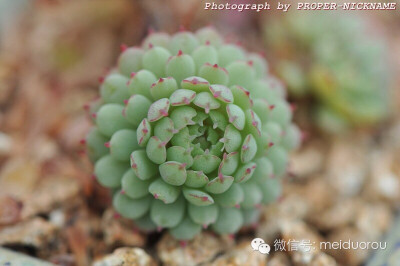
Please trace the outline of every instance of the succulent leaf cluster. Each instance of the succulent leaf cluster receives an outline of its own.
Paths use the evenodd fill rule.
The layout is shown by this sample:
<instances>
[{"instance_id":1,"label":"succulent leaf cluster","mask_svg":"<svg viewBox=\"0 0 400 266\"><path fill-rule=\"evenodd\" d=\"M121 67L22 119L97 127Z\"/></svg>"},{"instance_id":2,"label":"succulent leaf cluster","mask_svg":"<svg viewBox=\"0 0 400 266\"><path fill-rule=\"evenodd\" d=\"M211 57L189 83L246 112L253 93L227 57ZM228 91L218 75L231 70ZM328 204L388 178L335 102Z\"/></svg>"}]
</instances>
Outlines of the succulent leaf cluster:
<instances>
[{"instance_id":1,"label":"succulent leaf cluster","mask_svg":"<svg viewBox=\"0 0 400 266\"><path fill-rule=\"evenodd\" d=\"M90 158L95 162L94 173L100 183L113 191L113 205L122 216L134 220L137 226L146 230L167 228L176 239L190 239L204 228L208 227L220 234L233 234L243 226L255 223L259 215L259 206L272 202L281 194L280 181L286 171L288 152L299 145L300 133L297 127L291 123L292 110L285 98L285 91L280 82L269 74L266 62L260 55L248 52L238 45L227 43L213 28L207 27L194 32L182 31L171 36L164 33L151 33L140 47L125 48L119 58L117 68L105 77L100 88L100 99L87 106L95 125L88 135L86 142Z\"/></svg>"},{"instance_id":2,"label":"succulent leaf cluster","mask_svg":"<svg viewBox=\"0 0 400 266\"><path fill-rule=\"evenodd\" d=\"M388 79L389 67L387 61L386 48L384 42L371 36L371 30L361 17L337 13L321 12L314 12L300 15L288 16L269 22L265 24L265 38L268 49L273 51L274 55L278 55L280 62L277 70L279 74L287 83L290 93L294 96L312 95L317 103L312 111L316 114L317 123L322 127L330 131L338 131L352 126L363 127L372 125L383 119L389 112Z\"/></svg>"}]
</instances>

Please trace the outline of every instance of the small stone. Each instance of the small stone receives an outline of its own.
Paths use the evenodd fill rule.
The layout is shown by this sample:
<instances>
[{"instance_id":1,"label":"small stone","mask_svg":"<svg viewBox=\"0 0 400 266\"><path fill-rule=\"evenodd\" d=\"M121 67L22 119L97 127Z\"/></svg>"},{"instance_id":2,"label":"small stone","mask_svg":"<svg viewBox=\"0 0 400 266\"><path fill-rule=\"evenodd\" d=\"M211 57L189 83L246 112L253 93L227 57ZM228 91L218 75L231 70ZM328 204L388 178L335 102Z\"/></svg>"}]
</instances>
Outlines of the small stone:
<instances>
[{"instance_id":1,"label":"small stone","mask_svg":"<svg viewBox=\"0 0 400 266\"><path fill-rule=\"evenodd\" d=\"M14 198L9 196L0 196L0 226L16 223L20 218L21 211L22 207L22 203Z\"/></svg>"},{"instance_id":2,"label":"small stone","mask_svg":"<svg viewBox=\"0 0 400 266\"><path fill-rule=\"evenodd\" d=\"M0 156L4 156L10 154L13 145L11 137L10 137L4 133L0 132Z\"/></svg>"},{"instance_id":3,"label":"small stone","mask_svg":"<svg viewBox=\"0 0 400 266\"><path fill-rule=\"evenodd\" d=\"M273 253L271 259L268 260L268 266L291 266L292 264L290 259L288 253L280 252L275 252L277 253Z\"/></svg>"},{"instance_id":4,"label":"small stone","mask_svg":"<svg viewBox=\"0 0 400 266\"><path fill-rule=\"evenodd\" d=\"M81 197L79 197L80 188L78 183L76 179L69 178L63 177L57 178L47 178L42 180L37 186L35 190L31 193L24 197L22 201L24 205L21 216L25 219L34 215L38 213L46 213L50 212L54 208L60 206L71 206L75 204Z\"/></svg>"},{"instance_id":5,"label":"small stone","mask_svg":"<svg viewBox=\"0 0 400 266\"><path fill-rule=\"evenodd\" d=\"M267 259L268 255L257 252L252 249L251 245L251 241L243 241L238 244L232 249L231 249L225 254L217 258L217 259L208 265L213 266L223 266L227 265L232 266L260 266L267 265Z\"/></svg>"},{"instance_id":6,"label":"small stone","mask_svg":"<svg viewBox=\"0 0 400 266\"><path fill-rule=\"evenodd\" d=\"M6 163L2 165L0 172L0 195L6 195L15 197L19 199L31 193L33 190L40 177L40 164L32 160L27 159L23 158L10 158Z\"/></svg>"},{"instance_id":7,"label":"small stone","mask_svg":"<svg viewBox=\"0 0 400 266\"><path fill-rule=\"evenodd\" d=\"M134 229L134 226L132 222L127 220L123 218L115 219L115 212L111 209L109 209L104 212L101 224L104 235L104 239L105 243L109 246L121 245L126 246L134 246L143 247L145 244L145 236L138 231Z\"/></svg>"},{"instance_id":8,"label":"small stone","mask_svg":"<svg viewBox=\"0 0 400 266\"><path fill-rule=\"evenodd\" d=\"M382 203L368 203L370 204L365 204L358 210L357 215L355 219L355 227L366 236L377 241L378 241L387 230L390 226L393 220L393 215L391 209L386 205Z\"/></svg>"},{"instance_id":9,"label":"small stone","mask_svg":"<svg viewBox=\"0 0 400 266\"><path fill-rule=\"evenodd\" d=\"M352 138L333 139L332 148L328 155L326 172L325 176L327 179L329 184L334 188L336 192L343 196L353 196L359 194L365 182L367 175L368 161L369 147L368 142L361 135L356 139L353 135Z\"/></svg>"},{"instance_id":10,"label":"small stone","mask_svg":"<svg viewBox=\"0 0 400 266\"><path fill-rule=\"evenodd\" d=\"M233 244L233 240L228 238L216 236L207 232L203 232L203 233L196 235L192 240L188 241L184 247L181 246L179 241L174 239L170 234L165 234L159 242L157 246L157 253L161 260L165 265L178 266L193 266L211 261L216 255L230 248Z\"/></svg>"},{"instance_id":11,"label":"small stone","mask_svg":"<svg viewBox=\"0 0 400 266\"><path fill-rule=\"evenodd\" d=\"M3 266L10 265L17 265L36 266L49 266L53 265L53 264L34 258L21 253L2 248L0 248L0 265L5 265Z\"/></svg>"},{"instance_id":12,"label":"small stone","mask_svg":"<svg viewBox=\"0 0 400 266\"><path fill-rule=\"evenodd\" d=\"M398 168L398 159L395 155L393 151L389 150L378 150L373 152L370 156L371 168L370 179L367 185L366 192L369 198L372 198L380 200L381 199L388 201L394 204L398 203L400 199L400 168Z\"/></svg>"},{"instance_id":13,"label":"small stone","mask_svg":"<svg viewBox=\"0 0 400 266\"><path fill-rule=\"evenodd\" d=\"M94 266L123 266L127 265L138 266L155 266L157 265L155 261L142 249L138 248L134 248L122 247L124 248L119 248L115 250L112 254L108 255L94 263Z\"/></svg>"},{"instance_id":14,"label":"small stone","mask_svg":"<svg viewBox=\"0 0 400 266\"><path fill-rule=\"evenodd\" d=\"M33 219L22 222L15 225L6 227L0 231L0 245L19 245L32 246L36 248L44 248L51 242L55 239L56 235L56 227L42 218L33 218Z\"/></svg>"},{"instance_id":15,"label":"small stone","mask_svg":"<svg viewBox=\"0 0 400 266\"><path fill-rule=\"evenodd\" d=\"M333 257L330 256L322 252L320 253L318 253L311 262L310 265L311 266L334 266L338 265Z\"/></svg>"},{"instance_id":16,"label":"small stone","mask_svg":"<svg viewBox=\"0 0 400 266\"><path fill-rule=\"evenodd\" d=\"M357 198L352 198L348 199L339 200L333 205L320 212L317 212L309 218L312 223L319 229L324 231L342 227L350 224L354 222L356 218L357 212L363 205L361 199Z\"/></svg>"},{"instance_id":17,"label":"small stone","mask_svg":"<svg viewBox=\"0 0 400 266\"><path fill-rule=\"evenodd\" d=\"M318 213L333 205L336 200L338 196L327 181L322 175L316 175L311 181L306 184L304 188L300 190L302 196L308 203L310 207L310 214Z\"/></svg>"},{"instance_id":18,"label":"small stone","mask_svg":"<svg viewBox=\"0 0 400 266\"><path fill-rule=\"evenodd\" d=\"M303 179L308 178L314 174L321 170L324 162L323 158L325 158L324 153L325 153L324 146L319 143L315 142L311 142L301 149L293 154L290 161L290 171L295 174L296 178Z\"/></svg>"},{"instance_id":19,"label":"small stone","mask_svg":"<svg viewBox=\"0 0 400 266\"><path fill-rule=\"evenodd\" d=\"M368 249L359 249L361 248L356 249L350 248L352 249L338 249L326 248L325 252L332 256L336 259L338 263L345 265L354 266L362 264L367 258L370 254ZM374 241L358 230L350 227L346 227L334 231L328 236L327 240L329 243L342 241L343 242L351 240L352 243L358 244L362 242Z\"/></svg>"},{"instance_id":20,"label":"small stone","mask_svg":"<svg viewBox=\"0 0 400 266\"><path fill-rule=\"evenodd\" d=\"M289 251L292 258L296 265L309 265L311 262L319 252L319 244L322 239L316 232L305 223L299 220L297 221L287 221L281 225L282 230L282 239L286 241L286 250Z\"/></svg>"}]
</instances>

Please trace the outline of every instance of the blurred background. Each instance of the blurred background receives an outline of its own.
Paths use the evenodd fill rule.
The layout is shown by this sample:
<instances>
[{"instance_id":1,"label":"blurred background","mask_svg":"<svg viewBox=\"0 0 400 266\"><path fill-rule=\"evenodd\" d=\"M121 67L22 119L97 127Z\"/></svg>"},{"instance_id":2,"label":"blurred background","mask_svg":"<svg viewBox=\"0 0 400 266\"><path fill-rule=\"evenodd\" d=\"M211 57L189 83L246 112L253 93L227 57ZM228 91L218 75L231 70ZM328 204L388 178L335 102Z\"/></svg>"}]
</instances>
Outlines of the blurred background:
<instances>
[{"instance_id":1,"label":"blurred background","mask_svg":"<svg viewBox=\"0 0 400 266\"><path fill-rule=\"evenodd\" d=\"M295 1L288 12L275 11L276 2L271 2L271 11L204 10L205 0L138 1L118 0L0 0L0 245L18 252L14 260L20 260L23 253L59 265L87 265L120 247L137 247L146 252L131 253L132 265L198 265L208 263L212 265L367 265L400 265L399 236L395 233L400 227L394 224L400 201L400 74L400 14L396 11L297 11ZM118 217L110 207L110 196L91 176L92 168L81 141L90 127L90 114L84 111L86 104L97 97L100 78L116 64L121 45L136 46L151 31L175 32L181 29L194 30L208 25L214 26L231 42L239 43L250 50L264 55L269 64L269 70L286 84L288 98L295 110L295 119L303 132L303 147L292 155L284 192L278 203L265 207L260 223L232 238L204 234L183 248L169 236L157 233L147 235L137 231L130 222ZM252 251L248 241L259 236L272 245L275 239L323 241L384 241L386 235L392 235L385 254L378 252L372 257L372 250L325 250L280 252L259 256ZM248 0L233 0L229 3L261 3ZM4 251L0 248L0 263L5 263Z\"/></svg>"}]
</instances>

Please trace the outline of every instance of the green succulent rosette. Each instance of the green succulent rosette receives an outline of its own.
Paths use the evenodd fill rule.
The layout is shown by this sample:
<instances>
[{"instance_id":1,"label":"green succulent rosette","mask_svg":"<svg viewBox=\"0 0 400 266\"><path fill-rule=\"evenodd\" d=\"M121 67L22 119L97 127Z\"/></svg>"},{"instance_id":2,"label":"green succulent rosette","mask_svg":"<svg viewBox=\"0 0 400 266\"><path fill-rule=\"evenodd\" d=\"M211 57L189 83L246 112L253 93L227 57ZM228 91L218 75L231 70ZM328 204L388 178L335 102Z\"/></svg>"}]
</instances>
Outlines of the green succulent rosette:
<instances>
[{"instance_id":1,"label":"green succulent rosette","mask_svg":"<svg viewBox=\"0 0 400 266\"><path fill-rule=\"evenodd\" d=\"M141 47L126 48L120 55L117 68L105 78L100 87L101 98L87 107L92 116L95 125L87 137L88 154L95 163L94 172L100 184L113 190L113 206L122 216L134 220L137 226L146 230L167 228L176 239L188 240L207 227L220 234L233 234L243 226L255 223L259 216L259 206L273 201L281 194L280 181L286 171L288 152L299 145L300 133L297 127L291 123L292 111L284 96L284 89L279 81L268 74L267 64L261 56L248 52L239 46L225 42L213 28L203 28L194 33L183 31L170 36L164 33L152 33L144 41Z\"/></svg>"},{"instance_id":2,"label":"green succulent rosette","mask_svg":"<svg viewBox=\"0 0 400 266\"><path fill-rule=\"evenodd\" d=\"M389 77L390 69L387 58L385 43L377 38L371 37L371 32L365 20L357 16L339 13L319 12L305 13L286 17L265 23L265 38L268 48L274 52L281 60L277 68L279 76L286 81L290 93L295 97L310 95L314 97L316 104L313 109L317 124L329 131L340 131L349 127L366 127L376 124L387 116L389 112Z\"/></svg>"}]
</instances>

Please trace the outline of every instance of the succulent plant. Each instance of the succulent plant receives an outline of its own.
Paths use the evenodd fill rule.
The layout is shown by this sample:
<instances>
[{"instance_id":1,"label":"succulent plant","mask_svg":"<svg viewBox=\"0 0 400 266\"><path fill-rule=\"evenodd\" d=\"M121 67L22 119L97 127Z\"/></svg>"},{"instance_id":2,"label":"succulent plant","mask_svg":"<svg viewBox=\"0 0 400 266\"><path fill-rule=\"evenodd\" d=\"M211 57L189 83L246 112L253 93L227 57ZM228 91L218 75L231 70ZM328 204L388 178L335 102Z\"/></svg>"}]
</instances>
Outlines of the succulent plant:
<instances>
[{"instance_id":1,"label":"succulent plant","mask_svg":"<svg viewBox=\"0 0 400 266\"><path fill-rule=\"evenodd\" d=\"M277 68L279 76L285 81L292 96L297 97L312 95L315 103L312 110L316 116L317 124L330 131L338 131L350 127L363 127L375 124L384 118L389 113L388 94L388 77L389 69L386 56L384 43L376 38L369 37L371 32L362 18L353 15L349 16L344 14L314 12L300 15L288 16L265 23L265 38L269 52L273 51L280 61Z\"/></svg>"},{"instance_id":2,"label":"succulent plant","mask_svg":"<svg viewBox=\"0 0 400 266\"><path fill-rule=\"evenodd\" d=\"M216 30L207 26L194 33L182 31L171 36L164 33L151 33L140 47L124 48L119 58L117 67L102 80L100 91L101 98L87 107L95 124L87 137L88 154L95 163L94 172L99 183L113 191L113 205L118 213L127 218L133 219L138 227L148 230L167 228L176 239L190 239L204 228L210 226L212 230L220 234L233 234L243 226L255 223L259 215L259 206L274 201L281 193L280 178L285 174L289 151L297 147L300 141L300 133L297 127L291 123L292 111L284 96L285 91L280 82L268 74L266 61L259 54L249 53L237 45L225 42Z\"/></svg>"}]
</instances>

